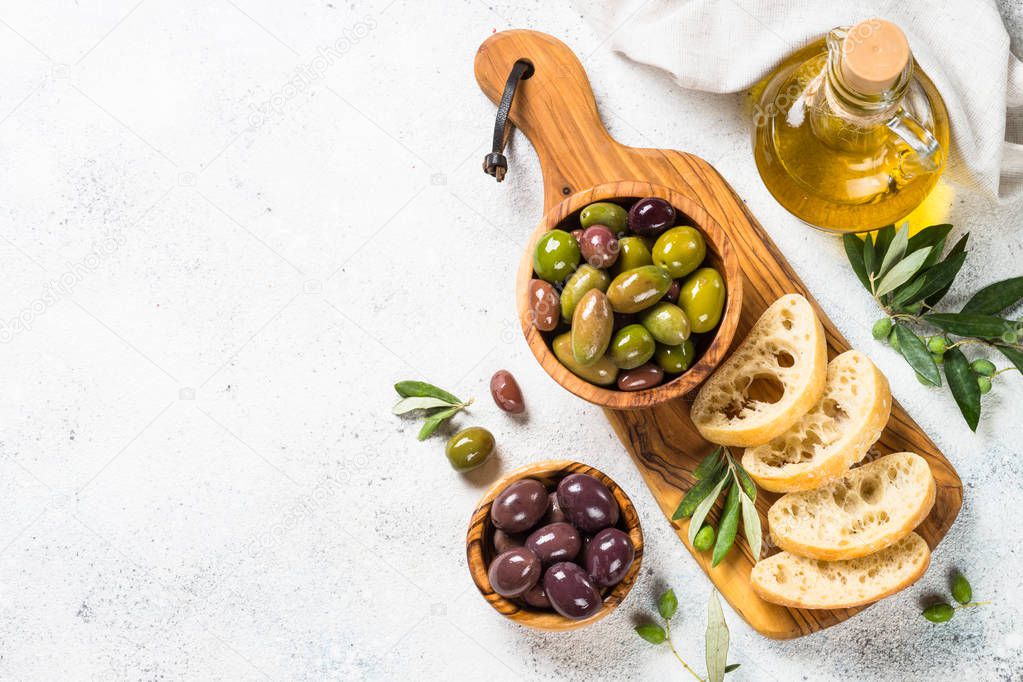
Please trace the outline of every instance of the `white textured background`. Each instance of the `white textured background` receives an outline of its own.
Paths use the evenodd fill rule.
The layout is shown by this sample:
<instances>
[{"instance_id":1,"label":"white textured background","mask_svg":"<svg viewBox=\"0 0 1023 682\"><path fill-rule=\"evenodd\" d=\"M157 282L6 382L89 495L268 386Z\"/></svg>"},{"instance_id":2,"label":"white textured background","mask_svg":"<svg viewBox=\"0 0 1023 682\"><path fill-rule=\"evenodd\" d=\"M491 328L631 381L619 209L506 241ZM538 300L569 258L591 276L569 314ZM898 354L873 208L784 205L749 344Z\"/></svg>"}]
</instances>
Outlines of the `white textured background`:
<instances>
[{"instance_id":1,"label":"white textured background","mask_svg":"<svg viewBox=\"0 0 1023 682\"><path fill-rule=\"evenodd\" d=\"M918 385L905 363L869 337L874 307L849 273L838 241L807 230L775 205L755 174L742 98L679 91L660 73L623 61L569 7L540 2L379 3L133 0L98 3L0 2L0 321L0 679L506 679L685 678L669 651L641 642L630 628L665 584L674 586L682 603L675 630L684 656L700 671L708 582L673 534L600 412L559 389L532 360L513 319L513 273L541 207L539 170L527 141L515 135L508 180L499 186L478 168L490 139L495 108L475 87L471 64L478 44L494 30L526 26L557 34L583 56L610 132L628 144L686 149L712 161L749 204L841 330L889 374L895 394L956 464L967 488L963 511L921 583L844 624L794 642L771 642L753 632L728 608L738 680L1019 679L1023 660L1020 499L1023 381L1008 375L986 399L979 433L971 435L947 394ZM576 458L604 469L629 491L640 510L648 545L640 582L614 616L581 632L548 636L519 628L497 616L475 592L464 564L464 531L478 495L501 471L549 456ZM485 424L498 438L500 457L469 477L452 473L443 456L443 437L416 442L416 424L389 415L395 379L428 379L478 402L457 425ZM1021 273L1023 205L959 195L951 220L974 236L959 295L991 280ZM963 569L986 605L936 627L918 616L921 601L943 588L952 569ZM515 372L527 396L527 420L500 414L487 395L488 376L502 366ZM1018 46L1023 7L1002 2Z\"/></svg>"}]
</instances>

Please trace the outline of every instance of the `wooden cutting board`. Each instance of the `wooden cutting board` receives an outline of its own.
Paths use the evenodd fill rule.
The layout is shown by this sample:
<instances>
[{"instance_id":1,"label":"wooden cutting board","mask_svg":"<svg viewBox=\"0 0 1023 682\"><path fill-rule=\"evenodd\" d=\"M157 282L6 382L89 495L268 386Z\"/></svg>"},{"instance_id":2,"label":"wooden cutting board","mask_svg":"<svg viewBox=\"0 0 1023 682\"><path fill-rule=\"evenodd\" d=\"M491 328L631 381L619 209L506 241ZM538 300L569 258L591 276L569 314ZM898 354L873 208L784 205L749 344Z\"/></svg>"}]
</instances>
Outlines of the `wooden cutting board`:
<instances>
[{"instance_id":1,"label":"wooden cutting board","mask_svg":"<svg viewBox=\"0 0 1023 682\"><path fill-rule=\"evenodd\" d=\"M697 201L724 228L738 254L744 278L742 315L733 345L739 343L766 307L784 293L801 293L814 304L827 333L830 358L850 348L740 198L710 164L698 157L680 151L632 148L616 142L603 127L585 70L570 49L552 36L533 31L515 30L494 34L482 44L475 59L475 75L481 89L496 103L500 100L508 74L516 60L526 58L535 66L534 76L520 83L510 114L510 121L530 139L539 157L543 174L545 214L569 196L604 182L643 181L667 186ZM753 558L741 533L735 549L715 569L710 567L709 556L694 553L686 538L688 522L670 522L670 517L685 491L695 482L690 472L713 447L701 438L689 419L691 395L653 407L629 411L605 410L606 415L643 476L655 500L687 548L731 605L754 628L770 638L791 638L809 634L849 618L862 609L806 610L782 607L762 601L748 585ZM938 485L934 511L916 531L934 548L950 528L962 504L962 484L952 465L899 404L895 402L889 423L871 455L910 450L927 458ZM761 490L756 505L767 531L766 512L778 496ZM844 285L857 286L851 271Z\"/></svg>"}]
</instances>

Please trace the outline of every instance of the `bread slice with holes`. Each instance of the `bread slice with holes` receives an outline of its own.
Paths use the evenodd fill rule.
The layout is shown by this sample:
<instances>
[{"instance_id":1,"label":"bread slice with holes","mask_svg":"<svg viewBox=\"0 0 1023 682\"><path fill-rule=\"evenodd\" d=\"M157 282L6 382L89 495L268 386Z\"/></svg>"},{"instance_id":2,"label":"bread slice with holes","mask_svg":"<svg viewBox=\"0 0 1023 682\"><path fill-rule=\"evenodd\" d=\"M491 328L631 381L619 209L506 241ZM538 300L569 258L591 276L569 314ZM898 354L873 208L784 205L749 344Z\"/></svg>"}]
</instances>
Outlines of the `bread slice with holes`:
<instances>
[{"instance_id":1,"label":"bread slice with holes","mask_svg":"<svg viewBox=\"0 0 1023 682\"><path fill-rule=\"evenodd\" d=\"M884 376L866 356L854 349L836 356L828 365L826 383L822 399L786 431L765 444L746 449L742 459L743 467L761 487L774 492L789 492L816 488L840 476L851 466L863 458L872 444L877 441L890 416L892 402L889 384Z\"/></svg>"},{"instance_id":2,"label":"bread slice with holes","mask_svg":"<svg viewBox=\"0 0 1023 682\"><path fill-rule=\"evenodd\" d=\"M861 606L891 595L911 585L923 575L929 565L930 551L926 542L917 533L911 533L894 544L878 552L859 558L841 561L827 561L811 559L784 552L772 556L757 563L751 571L751 584L755 592L766 601L789 607L808 609L837 609Z\"/></svg>"},{"instance_id":3,"label":"bread slice with holes","mask_svg":"<svg viewBox=\"0 0 1023 682\"><path fill-rule=\"evenodd\" d=\"M744 341L707 381L698 393L691 410L691 420L705 439L716 444L736 446L753 446L766 443L788 429L820 400L825 386L827 358L824 330L810 303L800 294L787 294L775 301L759 318Z\"/></svg>"},{"instance_id":4,"label":"bread slice with holes","mask_svg":"<svg viewBox=\"0 0 1023 682\"><path fill-rule=\"evenodd\" d=\"M810 558L830 560L843 560L866 556L898 542L920 524L930 512L935 501L936 485L929 466L923 457L911 452L902 452L888 455L852 470L825 486L814 490L792 493L782 496L771 507L768 513L769 528L773 542L786 551Z\"/></svg>"}]
</instances>

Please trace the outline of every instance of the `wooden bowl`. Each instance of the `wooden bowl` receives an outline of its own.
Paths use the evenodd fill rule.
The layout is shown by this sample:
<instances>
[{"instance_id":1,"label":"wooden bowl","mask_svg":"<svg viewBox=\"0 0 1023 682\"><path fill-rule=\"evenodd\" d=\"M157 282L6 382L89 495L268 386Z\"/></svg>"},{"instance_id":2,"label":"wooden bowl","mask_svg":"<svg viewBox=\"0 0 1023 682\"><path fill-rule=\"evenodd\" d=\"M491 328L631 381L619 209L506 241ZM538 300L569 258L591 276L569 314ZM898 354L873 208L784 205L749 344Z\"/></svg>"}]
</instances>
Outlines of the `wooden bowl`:
<instances>
[{"instance_id":1,"label":"wooden bowl","mask_svg":"<svg viewBox=\"0 0 1023 682\"><path fill-rule=\"evenodd\" d=\"M562 631L578 629L602 619L614 610L626 597L638 576L643 553L643 538L638 515L630 499L614 481L602 472L590 466L569 460L547 460L527 465L502 477L485 493L472 516L466 539L469 570L479 591L491 606L505 617L519 624L545 631ZM634 546L635 554L634 560L624 579L613 587L602 591L604 599L601 609L591 617L581 620L572 620L552 611L537 610L517 601L501 597L491 588L487 570L491 561L496 555L492 540L495 528L491 522L491 506L497 495L513 482L527 478L537 479L553 492L561 478L574 473L588 474L600 480L612 493L620 508L620 515L617 527L628 534Z\"/></svg>"},{"instance_id":2,"label":"wooden bowl","mask_svg":"<svg viewBox=\"0 0 1023 682\"><path fill-rule=\"evenodd\" d=\"M634 409L652 406L687 394L706 379L724 359L730 347L737 327L742 306L742 276L737 256L725 232L700 204L670 188L646 182L619 181L598 185L570 196L547 212L532 235L518 272L516 286L520 321L527 343L544 370L562 386L574 394L592 403L613 409ZM664 383L649 389L631 392L597 386L575 375L557 359L550 346L551 339L559 332L541 332L533 326L528 298L528 285L533 276L532 258L537 242L543 234L572 218L578 226L578 214L586 206L597 201L609 201L629 205L639 199L653 196L665 199L681 213L679 224L690 223L704 234L707 250L705 265L715 268L721 275L726 288L726 302L720 323L709 342L700 338L696 348L698 359L687 371Z\"/></svg>"}]
</instances>

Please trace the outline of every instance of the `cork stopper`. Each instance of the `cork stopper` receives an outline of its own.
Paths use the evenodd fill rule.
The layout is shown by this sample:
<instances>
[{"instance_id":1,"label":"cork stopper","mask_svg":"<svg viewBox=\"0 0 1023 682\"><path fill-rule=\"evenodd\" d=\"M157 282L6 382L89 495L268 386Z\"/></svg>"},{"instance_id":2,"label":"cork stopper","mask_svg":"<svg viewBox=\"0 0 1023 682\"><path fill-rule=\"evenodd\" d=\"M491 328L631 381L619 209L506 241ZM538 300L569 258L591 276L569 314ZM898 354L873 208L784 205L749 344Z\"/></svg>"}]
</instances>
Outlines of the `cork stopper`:
<instances>
[{"instance_id":1,"label":"cork stopper","mask_svg":"<svg viewBox=\"0 0 1023 682\"><path fill-rule=\"evenodd\" d=\"M873 18L854 25L848 32L843 41L842 75L847 84L855 90L868 95L880 94L894 85L909 62L911 55L907 39L899 27L883 19Z\"/></svg>"}]
</instances>

